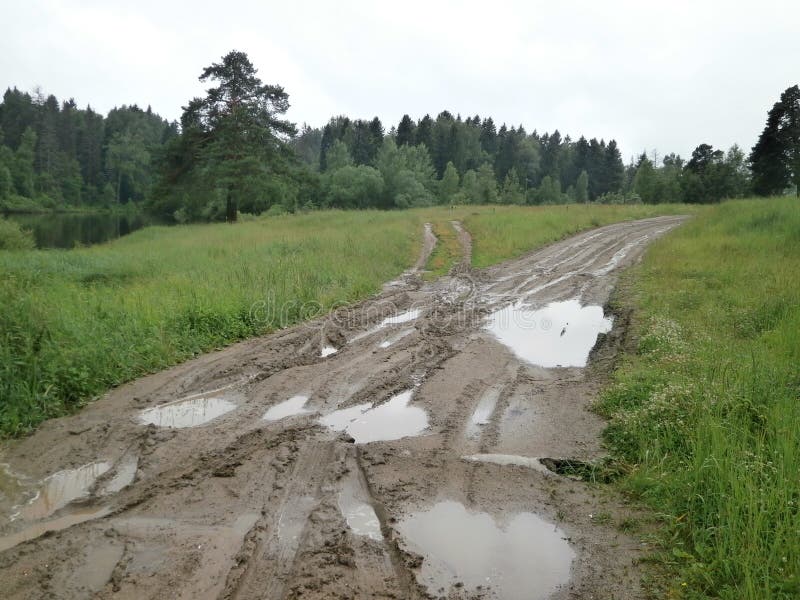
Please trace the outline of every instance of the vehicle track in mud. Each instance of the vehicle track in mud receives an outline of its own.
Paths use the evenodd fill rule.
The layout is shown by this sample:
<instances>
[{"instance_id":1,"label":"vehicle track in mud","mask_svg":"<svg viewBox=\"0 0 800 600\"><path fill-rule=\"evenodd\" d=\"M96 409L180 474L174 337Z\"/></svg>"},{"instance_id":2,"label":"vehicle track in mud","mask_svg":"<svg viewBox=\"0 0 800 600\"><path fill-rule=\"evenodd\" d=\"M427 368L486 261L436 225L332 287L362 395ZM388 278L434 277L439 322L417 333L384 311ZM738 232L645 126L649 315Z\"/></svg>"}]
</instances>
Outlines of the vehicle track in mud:
<instances>
[{"instance_id":1,"label":"vehicle track in mud","mask_svg":"<svg viewBox=\"0 0 800 600\"><path fill-rule=\"evenodd\" d=\"M443 503L459 503L484 524L493 519L506 534L519 514L534 515L559 535L558 542L571 552L565 581L543 583L524 597L637 599L641 593L636 564L647 548L597 515L625 514L626 508L594 486L549 472L538 459L548 457L593 461L601 457L602 420L587 410L626 333L623 316L595 345L589 365L546 368L529 363L486 328L502 312L579 299L582 306L605 306L621 269L638 260L649 241L681 223L683 217L661 217L597 228L488 269L469 269L468 233L454 223L464 250L461 269L428 284L416 276L436 242L428 226L418 266L373 298L314 321L235 345L115 389L74 416L48 421L31 437L6 443L2 450L0 510L5 517L20 511L47 475L97 462L104 466L81 471L83 496L57 477L36 501L44 507L38 519L4 518L0 530L0 580L6 598L429 598L514 598L514 581L498 576L479 587L454 574L430 570L442 561L402 534L417 516ZM175 428L141 424L141 411L189 398L195 403L190 417L201 420L214 397L233 409L197 427ZM262 419L266 411L301 395L302 412L271 421ZM406 437L357 444L362 435L417 427ZM72 520L72 526L17 544L22 539ZM524 327L550 335L545 317ZM574 323L564 325L561 338L572 338ZM76 500L59 507L58 498L70 493ZM417 428L422 408L427 422Z\"/></svg>"}]
</instances>

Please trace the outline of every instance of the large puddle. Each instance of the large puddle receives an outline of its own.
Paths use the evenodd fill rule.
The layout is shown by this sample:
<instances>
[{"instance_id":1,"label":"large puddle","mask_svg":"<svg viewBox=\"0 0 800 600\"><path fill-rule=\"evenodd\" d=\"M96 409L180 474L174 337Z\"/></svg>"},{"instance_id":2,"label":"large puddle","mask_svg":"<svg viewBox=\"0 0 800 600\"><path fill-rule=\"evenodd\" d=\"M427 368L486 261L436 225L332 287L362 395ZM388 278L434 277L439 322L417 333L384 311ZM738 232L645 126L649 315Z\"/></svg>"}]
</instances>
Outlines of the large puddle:
<instances>
[{"instance_id":1,"label":"large puddle","mask_svg":"<svg viewBox=\"0 0 800 600\"><path fill-rule=\"evenodd\" d=\"M206 397L187 400L182 400L146 409L139 414L139 421L145 424L151 424L161 427L182 428L200 426L238 407L235 403L220 397Z\"/></svg>"},{"instance_id":2,"label":"large puddle","mask_svg":"<svg viewBox=\"0 0 800 600\"><path fill-rule=\"evenodd\" d=\"M296 395L269 408L265 413L262 418L267 421L276 421L288 417L313 412L305 408L305 406L309 399L309 396L303 395Z\"/></svg>"},{"instance_id":3,"label":"large puddle","mask_svg":"<svg viewBox=\"0 0 800 600\"><path fill-rule=\"evenodd\" d=\"M536 600L546 598L569 581L571 565L575 555L561 531L532 513L518 513L501 526L487 513L472 513L458 502L443 501L428 510L412 514L397 526L409 549L425 557L419 572L420 581L435 595L442 588L448 590L459 582L469 592L475 592L479 586L492 591L492 596L509 600Z\"/></svg>"},{"instance_id":4,"label":"large puddle","mask_svg":"<svg viewBox=\"0 0 800 600\"><path fill-rule=\"evenodd\" d=\"M407 390L394 396L385 403L373 408L371 404L363 404L348 408L335 411L320 418L319 423L337 431L345 431L355 439L356 443L362 444L377 441L393 440L418 435L428 427L428 419L426 411L418 407L409 406L414 390Z\"/></svg>"},{"instance_id":5,"label":"large puddle","mask_svg":"<svg viewBox=\"0 0 800 600\"><path fill-rule=\"evenodd\" d=\"M546 368L559 367L585 367L589 354L600 334L610 332L612 325L612 319L604 316L602 307L594 305L582 306L578 300L551 303L542 308L534 310L522 303L512 304L497 311L490 316L487 328L499 341L511 349L520 359Z\"/></svg>"},{"instance_id":6,"label":"large puddle","mask_svg":"<svg viewBox=\"0 0 800 600\"><path fill-rule=\"evenodd\" d=\"M73 501L86 497L97 479L108 471L111 466L108 462L94 462L75 469L64 470L55 473L44 479L36 495L26 504L19 508L12 518L21 517L27 521L41 519L49 516Z\"/></svg>"}]
</instances>

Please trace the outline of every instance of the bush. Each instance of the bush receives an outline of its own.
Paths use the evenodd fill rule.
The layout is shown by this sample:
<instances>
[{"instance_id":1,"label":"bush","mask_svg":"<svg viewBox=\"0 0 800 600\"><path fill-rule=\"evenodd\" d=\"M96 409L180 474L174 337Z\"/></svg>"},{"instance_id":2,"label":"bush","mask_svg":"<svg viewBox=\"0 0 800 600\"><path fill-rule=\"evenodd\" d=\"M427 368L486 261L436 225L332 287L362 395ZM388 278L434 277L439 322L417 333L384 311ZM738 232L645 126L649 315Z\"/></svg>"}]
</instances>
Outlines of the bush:
<instances>
[{"instance_id":1,"label":"bush","mask_svg":"<svg viewBox=\"0 0 800 600\"><path fill-rule=\"evenodd\" d=\"M0 250L29 250L35 248L35 242L32 234L29 230L23 229L18 223L4 218L0 218Z\"/></svg>"}]
</instances>

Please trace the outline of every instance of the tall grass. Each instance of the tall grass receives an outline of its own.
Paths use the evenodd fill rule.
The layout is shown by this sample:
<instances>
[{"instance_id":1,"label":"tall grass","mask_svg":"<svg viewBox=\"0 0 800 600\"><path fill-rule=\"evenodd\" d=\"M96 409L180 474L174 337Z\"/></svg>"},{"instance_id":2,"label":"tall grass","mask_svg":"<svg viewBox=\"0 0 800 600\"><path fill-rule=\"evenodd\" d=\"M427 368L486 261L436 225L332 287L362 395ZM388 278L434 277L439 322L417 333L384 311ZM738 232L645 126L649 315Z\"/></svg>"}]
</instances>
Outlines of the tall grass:
<instances>
[{"instance_id":1,"label":"tall grass","mask_svg":"<svg viewBox=\"0 0 800 600\"><path fill-rule=\"evenodd\" d=\"M638 353L628 357L597 408L612 419L606 438L619 459L632 465L632 473L620 483L626 491L652 506L663 518L661 562L671 576L656 593L659 597L745 599L800 598L800 203L792 199L730 201L702 213L650 249L643 264L627 274L621 301L639 306L638 331L640 338Z\"/></svg>"},{"instance_id":2,"label":"tall grass","mask_svg":"<svg viewBox=\"0 0 800 600\"><path fill-rule=\"evenodd\" d=\"M147 228L108 244L85 249L0 252L0 434L17 436L44 419L66 413L109 387L228 343L306 319L336 303L356 301L378 290L381 283L396 276L415 259L422 227L417 216L408 212L329 212L270 218L230 226L226 224Z\"/></svg>"}]
</instances>

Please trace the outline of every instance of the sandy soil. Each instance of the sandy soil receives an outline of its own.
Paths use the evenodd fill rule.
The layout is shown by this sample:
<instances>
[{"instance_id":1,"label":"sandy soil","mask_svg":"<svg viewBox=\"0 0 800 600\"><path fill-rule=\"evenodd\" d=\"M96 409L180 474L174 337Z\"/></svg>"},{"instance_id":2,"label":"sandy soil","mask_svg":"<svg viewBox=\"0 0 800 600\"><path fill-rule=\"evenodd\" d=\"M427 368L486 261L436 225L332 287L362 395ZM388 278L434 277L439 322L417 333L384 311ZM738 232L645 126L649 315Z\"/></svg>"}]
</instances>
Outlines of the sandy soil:
<instances>
[{"instance_id":1,"label":"sandy soil","mask_svg":"<svg viewBox=\"0 0 800 600\"><path fill-rule=\"evenodd\" d=\"M598 439L604 423L588 409L626 336L626 315L615 315L614 328L598 337L587 366L543 368L523 360L486 328L500 310L578 299L582 305L606 305L619 270L638 260L649 242L682 222L681 218L665 217L612 225L587 232L483 271L466 269L427 284L413 272L390 284L376 297L313 322L244 342L117 388L76 415L47 422L31 437L4 444L0 455L0 563L0 587L4 598L461 598L513 598L528 569L526 555L503 557L503 548L532 543L541 556L565 556L567 580L554 583L546 576L522 598L636 598L642 595L636 562L648 548L638 539L624 534L612 523L630 511L600 487L551 473L537 459L548 457L593 461L604 455ZM476 561L464 539L472 525L457 518L441 537L445 558L403 535L418 516L441 502L460 503L484 528L496 526L499 548L491 560L504 560L481 587L465 579L445 556L452 551ZM168 406L202 421L217 401L228 411L199 426L176 428L142 423L143 411ZM527 343L536 345L572 339L574 325L565 324L559 336L537 339L562 323L545 317L525 324ZM520 513L534 515L556 534L506 542ZM301 413L266 421L285 410L282 403L299 394L308 398ZM477 455L509 455L513 458L482 457L506 464L464 459ZM82 468L77 479L62 474L40 482L57 472ZM426 227L424 257L436 241ZM354 443L404 433L403 438ZM327 426L336 422L348 424L345 432Z\"/></svg>"}]
</instances>

